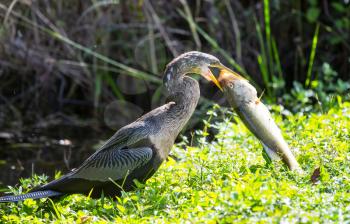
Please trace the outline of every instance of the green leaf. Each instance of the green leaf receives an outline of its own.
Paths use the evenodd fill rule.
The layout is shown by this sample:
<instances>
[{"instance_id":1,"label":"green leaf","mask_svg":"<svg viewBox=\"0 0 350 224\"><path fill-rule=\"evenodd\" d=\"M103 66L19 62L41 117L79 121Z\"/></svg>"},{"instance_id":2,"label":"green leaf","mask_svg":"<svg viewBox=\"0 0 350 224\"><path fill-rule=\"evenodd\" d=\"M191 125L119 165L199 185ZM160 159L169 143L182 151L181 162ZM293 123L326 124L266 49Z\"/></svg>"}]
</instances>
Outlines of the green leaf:
<instances>
[{"instance_id":1,"label":"green leaf","mask_svg":"<svg viewBox=\"0 0 350 224\"><path fill-rule=\"evenodd\" d=\"M313 6L316 6L317 4L317 0L308 0L309 4Z\"/></svg>"},{"instance_id":2,"label":"green leaf","mask_svg":"<svg viewBox=\"0 0 350 224\"><path fill-rule=\"evenodd\" d=\"M340 3L336 2L332 2L331 4L333 8L339 12L341 12L341 13L346 11L345 7Z\"/></svg>"},{"instance_id":3,"label":"green leaf","mask_svg":"<svg viewBox=\"0 0 350 224\"><path fill-rule=\"evenodd\" d=\"M316 22L320 14L320 9L319 9L315 7L312 7L308 9L306 16L308 21L312 23Z\"/></svg>"}]
</instances>

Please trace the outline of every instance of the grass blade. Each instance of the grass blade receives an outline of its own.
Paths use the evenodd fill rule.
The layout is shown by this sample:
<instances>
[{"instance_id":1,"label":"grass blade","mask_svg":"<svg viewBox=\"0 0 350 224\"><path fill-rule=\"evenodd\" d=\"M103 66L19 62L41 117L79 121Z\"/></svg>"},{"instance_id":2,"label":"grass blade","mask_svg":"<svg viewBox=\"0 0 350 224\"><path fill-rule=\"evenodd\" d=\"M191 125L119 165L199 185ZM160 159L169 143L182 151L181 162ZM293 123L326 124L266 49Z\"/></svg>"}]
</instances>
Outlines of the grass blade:
<instances>
[{"instance_id":1,"label":"grass blade","mask_svg":"<svg viewBox=\"0 0 350 224\"><path fill-rule=\"evenodd\" d=\"M316 26L315 32L313 37L311 51L309 59L307 74L305 84L305 86L309 86L311 82L311 77L312 69L315 57L317 45L318 40L319 28L319 22Z\"/></svg>"},{"instance_id":2,"label":"grass blade","mask_svg":"<svg viewBox=\"0 0 350 224\"><path fill-rule=\"evenodd\" d=\"M88 48L83 46L56 32L52 32L50 29L49 33L54 37L72 46L77 49L81 50L81 51L107 63L117 67L125 71L131 76L137 78L142 79L159 84L163 83L162 82L161 79L153 75L144 72L133 68L121 63L111 59Z\"/></svg>"},{"instance_id":3,"label":"grass blade","mask_svg":"<svg viewBox=\"0 0 350 224\"><path fill-rule=\"evenodd\" d=\"M194 20L189 6L186 0L180 0L180 1L184 8L184 12L185 12L184 16L189 24L192 35L197 47L197 50L200 50L201 48L201 44L199 36L196 29L196 25Z\"/></svg>"},{"instance_id":4,"label":"grass blade","mask_svg":"<svg viewBox=\"0 0 350 224\"><path fill-rule=\"evenodd\" d=\"M246 77L244 78L246 78L250 79L249 75L246 72L230 55L230 54L220 47L216 40L214 39L207 33L196 23L192 24L194 25L199 34L201 34L206 41L214 48L214 50L218 51L228 62L230 64L240 73ZM179 9L177 9L178 13L185 19L187 19L187 18L184 12Z\"/></svg>"},{"instance_id":5,"label":"grass blade","mask_svg":"<svg viewBox=\"0 0 350 224\"><path fill-rule=\"evenodd\" d=\"M255 26L257 33L257 35L260 47L261 53L262 54L259 54L257 58L260 70L264 84L267 91L268 95L270 95L269 80L269 72L267 64L267 59L265 46L263 37L261 27L257 20L255 16L254 17Z\"/></svg>"},{"instance_id":6,"label":"grass blade","mask_svg":"<svg viewBox=\"0 0 350 224\"><path fill-rule=\"evenodd\" d=\"M268 54L268 63L270 74L273 75L273 62L271 42L271 36L270 19L269 2L269 0L264 0L264 13L265 31L266 39Z\"/></svg>"},{"instance_id":7,"label":"grass blade","mask_svg":"<svg viewBox=\"0 0 350 224\"><path fill-rule=\"evenodd\" d=\"M94 107L97 108L99 104L99 100L101 95L102 89L102 79L100 74L96 74L95 77L95 83L94 100Z\"/></svg>"},{"instance_id":8,"label":"grass blade","mask_svg":"<svg viewBox=\"0 0 350 224\"><path fill-rule=\"evenodd\" d=\"M277 68L276 68L280 79L282 80L283 78L283 74L282 67L280 61L280 59L277 46L275 39L272 36L272 48L273 52L274 60L276 64Z\"/></svg>"},{"instance_id":9,"label":"grass blade","mask_svg":"<svg viewBox=\"0 0 350 224\"><path fill-rule=\"evenodd\" d=\"M117 86L115 81L113 79L111 75L110 74L106 74L104 77L105 80L112 90L114 94L117 98L121 100L125 100L124 96L123 95Z\"/></svg>"},{"instance_id":10,"label":"grass blade","mask_svg":"<svg viewBox=\"0 0 350 224\"><path fill-rule=\"evenodd\" d=\"M29 27L35 27L39 30L50 35L55 38L62 41L71 46L75 48L84 52L85 53L105 62L125 71L129 75L133 77L146 80L157 84L161 84L162 80L154 75L144 72L128 66L124 64L109 58L99 53L94 51L91 49L79 44L64 36L59 33L47 28L34 23L30 20L22 15L12 10L9 14L21 20L26 23ZM8 8L4 5L0 3L0 8L8 12Z\"/></svg>"}]
</instances>

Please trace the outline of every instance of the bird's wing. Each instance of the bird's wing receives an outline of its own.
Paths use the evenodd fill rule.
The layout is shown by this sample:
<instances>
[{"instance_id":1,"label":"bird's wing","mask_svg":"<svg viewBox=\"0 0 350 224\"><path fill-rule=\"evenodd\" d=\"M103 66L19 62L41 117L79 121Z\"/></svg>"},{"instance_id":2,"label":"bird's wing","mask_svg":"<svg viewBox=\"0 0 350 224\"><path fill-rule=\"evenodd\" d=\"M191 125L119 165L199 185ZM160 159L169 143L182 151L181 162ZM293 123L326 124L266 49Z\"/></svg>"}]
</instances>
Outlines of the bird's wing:
<instances>
[{"instance_id":1,"label":"bird's wing","mask_svg":"<svg viewBox=\"0 0 350 224\"><path fill-rule=\"evenodd\" d=\"M162 119L162 118L171 107L176 103L170 102L149 112L145 114L134 122L122 128L111 137L100 149L101 150L115 149L116 146L121 146L125 145L129 146L135 144L141 140L145 140L149 135L159 131L161 129L160 125L157 121Z\"/></svg>"},{"instance_id":2,"label":"bird's wing","mask_svg":"<svg viewBox=\"0 0 350 224\"><path fill-rule=\"evenodd\" d=\"M72 172L70 176L78 178L84 176L83 173L87 173L88 170L96 174L100 170L104 170L108 173L114 171L113 177L109 175L101 175L104 176L110 177L115 180L119 177L120 173L124 173L125 170L132 170L136 167L146 159L151 158L152 154L152 150L146 145L143 147L138 148L133 146L134 144L143 140L147 140L147 133L145 133L145 129L144 125L137 123L127 126L126 126L117 132L97 151L84 161L82 165ZM92 177L92 175L87 175L84 177L88 177L91 179L97 179L102 177Z\"/></svg>"},{"instance_id":3,"label":"bird's wing","mask_svg":"<svg viewBox=\"0 0 350 224\"><path fill-rule=\"evenodd\" d=\"M58 179L52 181L47 184L37 188L35 188L31 191L52 189L59 190L63 190L69 188L74 188L74 186L70 187L66 185L74 185L75 180L82 179L92 182L95 181L100 181L104 182L109 181L109 178L116 180L124 178L126 174L130 173L137 168L148 162L153 157L153 152L150 145L146 145L137 147L133 147L133 144L146 140L148 135L145 131L146 129L144 125L139 123L140 124L132 124L121 129L114 135L97 151L84 161L82 165L76 169Z\"/></svg>"},{"instance_id":4,"label":"bird's wing","mask_svg":"<svg viewBox=\"0 0 350 224\"><path fill-rule=\"evenodd\" d=\"M95 154L87 160L76 170L72 174L69 178L80 178L87 179L95 181L108 181L111 177L111 179L116 180L122 179L136 168L140 167L149 162L152 157L153 153L152 149L149 147L142 147L138 148L125 149L113 150L102 150Z\"/></svg>"},{"instance_id":5,"label":"bird's wing","mask_svg":"<svg viewBox=\"0 0 350 224\"><path fill-rule=\"evenodd\" d=\"M131 145L143 139L147 138L148 135L150 131L143 123L139 122L137 122L124 127L117 132L108 140L106 142L96 153L106 150L115 150L119 148L123 148Z\"/></svg>"},{"instance_id":6,"label":"bird's wing","mask_svg":"<svg viewBox=\"0 0 350 224\"><path fill-rule=\"evenodd\" d=\"M55 190L61 192L67 192L74 193L90 191L95 185L96 181L100 183L103 182L109 182L111 179L116 181L118 180L122 180L134 170L150 161L152 157L153 153L152 149L148 147L142 147L138 148L114 150L108 150L100 151L84 162L82 166L58 179L52 181L45 185L33 189L32 191L51 190Z\"/></svg>"}]
</instances>

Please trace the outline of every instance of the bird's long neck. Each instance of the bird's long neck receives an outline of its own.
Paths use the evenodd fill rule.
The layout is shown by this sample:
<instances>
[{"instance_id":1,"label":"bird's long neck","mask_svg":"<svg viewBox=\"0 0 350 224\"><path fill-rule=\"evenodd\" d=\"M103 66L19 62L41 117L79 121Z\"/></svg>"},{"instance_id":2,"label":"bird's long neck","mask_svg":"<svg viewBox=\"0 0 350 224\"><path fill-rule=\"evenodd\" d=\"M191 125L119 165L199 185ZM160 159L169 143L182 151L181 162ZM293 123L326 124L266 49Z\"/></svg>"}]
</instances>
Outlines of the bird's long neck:
<instances>
[{"instance_id":1,"label":"bird's long neck","mask_svg":"<svg viewBox=\"0 0 350 224\"><path fill-rule=\"evenodd\" d=\"M199 85L197 81L187 76L185 76L173 84L172 88L178 91L172 91L172 94L168 96L169 101L175 102L174 104L169 110L169 118L174 121L173 124L174 125L173 130L176 137L191 117L196 107L200 97L200 92Z\"/></svg>"}]
</instances>

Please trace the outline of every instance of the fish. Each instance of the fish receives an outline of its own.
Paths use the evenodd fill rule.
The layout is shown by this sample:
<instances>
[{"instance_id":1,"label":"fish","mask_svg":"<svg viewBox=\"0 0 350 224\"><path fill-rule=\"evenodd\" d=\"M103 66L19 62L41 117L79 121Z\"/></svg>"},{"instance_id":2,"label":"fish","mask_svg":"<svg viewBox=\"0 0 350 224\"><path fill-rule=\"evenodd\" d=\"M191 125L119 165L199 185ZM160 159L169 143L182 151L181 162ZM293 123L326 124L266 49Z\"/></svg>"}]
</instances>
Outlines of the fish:
<instances>
[{"instance_id":1,"label":"fish","mask_svg":"<svg viewBox=\"0 0 350 224\"><path fill-rule=\"evenodd\" d=\"M263 148L270 160L274 161L281 160L286 164L291 171L295 171L302 173L303 171L289 147L287 143L284 139L281 131L275 122L269 110L260 100L255 87L249 83L249 81L238 74L229 69L221 69L218 79L227 100L233 108L245 125L260 141L263 147Z\"/></svg>"}]
</instances>

